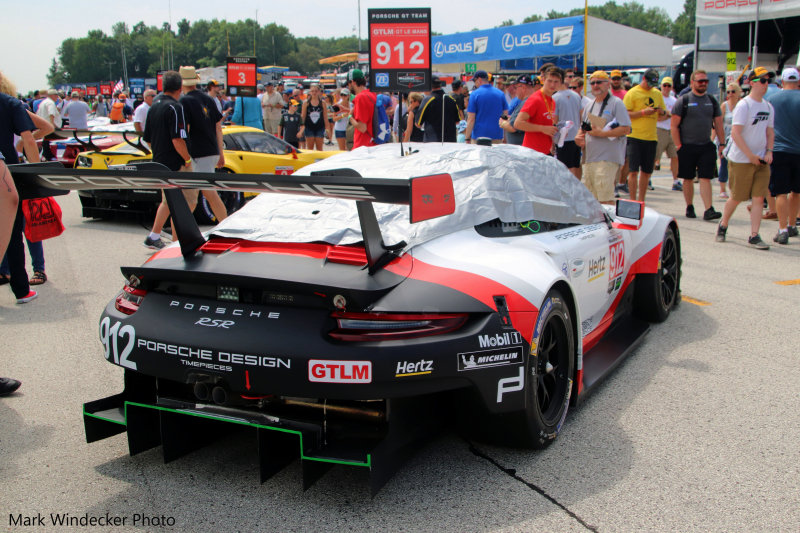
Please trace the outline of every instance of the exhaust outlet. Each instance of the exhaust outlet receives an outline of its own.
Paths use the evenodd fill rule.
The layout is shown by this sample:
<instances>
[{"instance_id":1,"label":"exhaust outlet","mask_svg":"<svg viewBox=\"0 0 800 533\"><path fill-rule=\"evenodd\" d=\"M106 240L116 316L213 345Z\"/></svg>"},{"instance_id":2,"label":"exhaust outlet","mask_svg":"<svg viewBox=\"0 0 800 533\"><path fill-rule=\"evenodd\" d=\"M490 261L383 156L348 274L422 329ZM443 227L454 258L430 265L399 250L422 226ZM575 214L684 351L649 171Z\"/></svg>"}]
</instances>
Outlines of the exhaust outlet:
<instances>
[{"instance_id":1,"label":"exhaust outlet","mask_svg":"<svg viewBox=\"0 0 800 533\"><path fill-rule=\"evenodd\" d=\"M220 386L215 386L212 391L212 398L215 403L219 405L226 405L228 401L228 393L224 388Z\"/></svg>"},{"instance_id":2,"label":"exhaust outlet","mask_svg":"<svg viewBox=\"0 0 800 533\"><path fill-rule=\"evenodd\" d=\"M211 392L207 384L201 382L197 382L194 386L194 394L197 399L201 401L208 401L210 397Z\"/></svg>"}]
</instances>

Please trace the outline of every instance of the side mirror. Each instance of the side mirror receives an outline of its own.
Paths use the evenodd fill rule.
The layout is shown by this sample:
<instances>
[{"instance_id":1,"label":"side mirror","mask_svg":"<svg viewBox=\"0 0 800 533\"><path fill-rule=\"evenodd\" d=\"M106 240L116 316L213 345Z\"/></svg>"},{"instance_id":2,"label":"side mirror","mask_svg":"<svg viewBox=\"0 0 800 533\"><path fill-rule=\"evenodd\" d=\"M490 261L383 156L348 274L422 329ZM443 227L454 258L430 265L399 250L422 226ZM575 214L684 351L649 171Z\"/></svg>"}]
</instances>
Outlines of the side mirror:
<instances>
[{"instance_id":1,"label":"side mirror","mask_svg":"<svg viewBox=\"0 0 800 533\"><path fill-rule=\"evenodd\" d=\"M637 230L641 227L644 208L644 203L638 201L619 199L616 202L616 211L615 209L616 218L611 226L617 229Z\"/></svg>"}]
</instances>

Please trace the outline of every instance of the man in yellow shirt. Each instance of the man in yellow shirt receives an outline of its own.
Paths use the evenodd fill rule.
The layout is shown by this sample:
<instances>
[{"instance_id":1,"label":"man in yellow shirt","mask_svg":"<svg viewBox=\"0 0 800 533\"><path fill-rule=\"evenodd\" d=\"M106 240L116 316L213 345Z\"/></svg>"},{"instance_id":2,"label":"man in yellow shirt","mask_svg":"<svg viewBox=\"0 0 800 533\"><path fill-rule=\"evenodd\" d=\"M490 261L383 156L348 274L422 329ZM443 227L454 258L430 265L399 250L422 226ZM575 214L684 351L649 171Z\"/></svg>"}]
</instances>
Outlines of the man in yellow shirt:
<instances>
[{"instance_id":1,"label":"man in yellow shirt","mask_svg":"<svg viewBox=\"0 0 800 533\"><path fill-rule=\"evenodd\" d=\"M659 119L667 114L662 94L658 89L659 73L654 69L647 69L640 84L628 91L623 101L631 119L632 132L628 135L627 144L627 156L629 164L628 182L631 199L644 202L649 180L654 168L654 163L658 137L657 132L657 123Z\"/></svg>"}]
</instances>

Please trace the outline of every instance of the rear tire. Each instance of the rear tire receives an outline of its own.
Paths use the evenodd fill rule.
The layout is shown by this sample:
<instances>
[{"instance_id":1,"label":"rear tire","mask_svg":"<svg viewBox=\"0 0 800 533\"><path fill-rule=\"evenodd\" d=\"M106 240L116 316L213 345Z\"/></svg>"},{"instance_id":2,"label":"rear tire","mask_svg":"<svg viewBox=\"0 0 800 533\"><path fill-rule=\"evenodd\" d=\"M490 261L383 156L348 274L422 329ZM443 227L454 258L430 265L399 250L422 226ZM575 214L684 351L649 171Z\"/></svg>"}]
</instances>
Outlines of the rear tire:
<instances>
[{"instance_id":1,"label":"rear tire","mask_svg":"<svg viewBox=\"0 0 800 533\"><path fill-rule=\"evenodd\" d=\"M660 262L660 270L654 274L639 274L636 278L633 303L634 314L650 322L663 322L669 315L672 308L677 305L680 282L680 267L679 250L674 230L669 226L665 233L661 249Z\"/></svg>"},{"instance_id":2,"label":"rear tire","mask_svg":"<svg viewBox=\"0 0 800 533\"><path fill-rule=\"evenodd\" d=\"M576 358L574 330L570 310L560 292L553 290L545 298L540 310L532 336L531 355L525 367L524 378L525 409L514 413L490 416L484 433L490 440L499 444L541 449L550 445L560 432L568 411L572 390Z\"/></svg>"}]
</instances>

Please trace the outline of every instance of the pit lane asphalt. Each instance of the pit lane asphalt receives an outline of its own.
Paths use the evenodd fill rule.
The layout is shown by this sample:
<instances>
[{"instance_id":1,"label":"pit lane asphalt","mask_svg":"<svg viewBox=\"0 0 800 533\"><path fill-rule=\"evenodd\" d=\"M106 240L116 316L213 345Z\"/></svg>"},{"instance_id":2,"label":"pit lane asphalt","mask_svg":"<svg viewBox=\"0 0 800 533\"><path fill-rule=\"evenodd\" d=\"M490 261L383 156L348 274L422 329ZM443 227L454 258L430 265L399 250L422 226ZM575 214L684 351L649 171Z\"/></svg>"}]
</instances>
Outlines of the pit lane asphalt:
<instances>
[{"instance_id":1,"label":"pit lane asphalt","mask_svg":"<svg viewBox=\"0 0 800 533\"><path fill-rule=\"evenodd\" d=\"M335 467L307 492L301 491L301 470L297 462L260 486L253 439L232 437L165 465L159 448L129 458L125 434L87 445L84 439L80 404L122 391L122 370L104 361L96 329L101 309L124 283L118 266L141 264L149 255L141 243L147 232L135 223L83 220L76 193L60 198L67 232L45 244L49 281L39 288L40 299L19 307L6 287L0 290L0 374L24 381L17 394L0 399L0 529L16 531L69 531L49 525L49 513L127 517L125 528L73 528L77 530L184 531L694 531L797 530L800 519L799 477L800 403L797 392L798 347L794 342L800 285L780 285L775 282L800 279L800 238L765 252L747 248L748 219L743 205L733 217L725 244L714 243L715 223L685 219L682 193L669 191L671 180L663 170L653 179L657 190L648 192L648 205L677 218L683 245L683 295L706 305L684 302L664 324L656 325L633 355L582 405L569 414L563 433L548 450L536 452L471 443L450 432L425 445L371 500L366 476L355 468ZM9 514L44 515L46 528L11 527ZM135 513L175 518L174 527L131 525ZM777 223L763 223L762 237L771 244Z\"/></svg>"}]
</instances>

